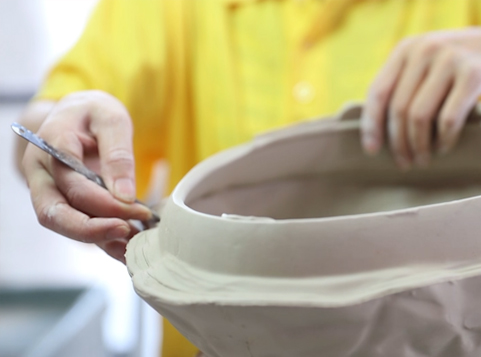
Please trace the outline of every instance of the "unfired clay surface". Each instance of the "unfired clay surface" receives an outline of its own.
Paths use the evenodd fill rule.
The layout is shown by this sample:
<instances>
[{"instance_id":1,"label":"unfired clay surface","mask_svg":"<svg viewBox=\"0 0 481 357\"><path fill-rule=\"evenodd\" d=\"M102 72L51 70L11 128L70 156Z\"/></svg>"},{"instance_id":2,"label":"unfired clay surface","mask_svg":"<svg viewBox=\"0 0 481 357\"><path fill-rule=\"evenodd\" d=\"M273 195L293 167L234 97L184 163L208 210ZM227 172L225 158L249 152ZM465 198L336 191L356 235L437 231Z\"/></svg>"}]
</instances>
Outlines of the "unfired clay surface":
<instances>
[{"instance_id":1,"label":"unfired clay surface","mask_svg":"<svg viewBox=\"0 0 481 357\"><path fill-rule=\"evenodd\" d=\"M429 169L400 174L387 153L375 159L364 156L359 145L358 121L341 121L337 118L304 124L261 136L251 143L220 153L197 166L179 183L163 211L160 227L139 234L128 244L127 263L137 292L171 322L209 357L342 357L418 357L473 357L481 355L481 221L481 127L470 123L456 152L434 161ZM359 115L355 109L347 115Z\"/></svg>"}]
</instances>

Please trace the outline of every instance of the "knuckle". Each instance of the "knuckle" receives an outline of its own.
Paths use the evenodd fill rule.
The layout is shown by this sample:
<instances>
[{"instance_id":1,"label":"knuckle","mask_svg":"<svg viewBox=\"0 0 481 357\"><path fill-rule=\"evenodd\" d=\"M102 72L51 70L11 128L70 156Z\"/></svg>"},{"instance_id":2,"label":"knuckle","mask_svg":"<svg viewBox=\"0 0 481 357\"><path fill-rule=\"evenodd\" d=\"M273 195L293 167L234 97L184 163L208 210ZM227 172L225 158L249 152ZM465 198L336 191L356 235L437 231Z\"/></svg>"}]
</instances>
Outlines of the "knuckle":
<instances>
[{"instance_id":1,"label":"knuckle","mask_svg":"<svg viewBox=\"0 0 481 357\"><path fill-rule=\"evenodd\" d=\"M36 210L37 215L37 219L40 225L41 225L46 228L50 228L51 225L50 224L51 221L50 216L48 213L48 209L45 207L43 207Z\"/></svg>"},{"instance_id":2,"label":"knuckle","mask_svg":"<svg viewBox=\"0 0 481 357\"><path fill-rule=\"evenodd\" d=\"M106 92L105 92L101 90L96 89L92 89L84 92L85 93L89 95L90 95L95 98L96 97L100 99L110 98L112 96Z\"/></svg>"},{"instance_id":3,"label":"knuckle","mask_svg":"<svg viewBox=\"0 0 481 357\"><path fill-rule=\"evenodd\" d=\"M37 215L37 219L40 224L41 225L46 228L50 229L55 230L57 212L59 208L59 203L50 206L46 205L35 205L35 202L34 204L35 210Z\"/></svg>"},{"instance_id":4,"label":"knuckle","mask_svg":"<svg viewBox=\"0 0 481 357\"><path fill-rule=\"evenodd\" d=\"M116 98L110 94L100 90L90 90L86 91L83 91L70 94L62 98L58 106L60 109L81 110L85 111L85 110L101 114L102 121L103 121L108 125L115 125L119 124L124 125L131 122L127 111L124 105Z\"/></svg>"},{"instance_id":5,"label":"knuckle","mask_svg":"<svg viewBox=\"0 0 481 357\"><path fill-rule=\"evenodd\" d=\"M81 201L81 199L83 195L79 189L74 185L73 185L66 187L64 194L68 201L72 206L77 206Z\"/></svg>"},{"instance_id":6,"label":"knuckle","mask_svg":"<svg viewBox=\"0 0 481 357\"><path fill-rule=\"evenodd\" d=\"M96 89L91 89L93 90L88 90L76 92L68 95L63 98L66 99L74 101L79 101L85 103L90 103L101 102L106 100L110 100L112 96L109 94L103 91Z\"/></svg>"},{"instance_id":7,"label":"knuckle","mask_svg":"<svg viewBox=\"0 0 481 357\"><path fill-rule=\"evenodd\" d=\"M444 117L440 118L440 124L443 130L442 129L443 132L447 132L455 130L457 125L457 119L455 115L450 114L446 114Z\"/></svg>"},{"instance_id":8,"label":"knuckle","mask_svg":"<svg viewBox=\"0 0 481 357\"><path fill-rule=\"evenodd\" d=\"M91 103L97 94L93 92L101 92L99 91L79 91L81 92L76 92L69 94L62 98L61 102L58 104L65 104L71 107L82 107Z\"/></svg>"},{"instance_id":9,"label":"knuckle","mask_svg":"<svg viewBox=\"0 0 481 357\"><path fill-rule=\"evenodd\" d=\"M412 125L416 128L423 128L429 123L430 119L423 111L417 110L411 110L409 114L409 120Z\"/></svg>"},{"instance_id":10,"label":"knuckle","mask_svg":"<svg viewBox=\"0 0 481 357\"><path fill-rule=\"evenodd\" d=\"M387 88L381 87L377 87L379 88L372 89L370 95L370 97L376 105L379 105L384 103L388 101L389 95L389 91Z\"/></svg>"},{"instance_id":11,"label":"knuckle","mask_svg":"<svg viewBox=\"0 0 481 357\"><path fill-rule=\"evenodd\" d=\"M457 58L456 52L451 48L446 48L439 54L439 58L438 60L441 66L444 67L452 67L455 65Z\"/></svg>"},{"instance_id":12,"label":"knuckle","mask_svg":"<svg viewBox=\"0 0 481 357\"><path fill-rule=\"evenodd\" d=\"M105 113L106 117L113 116L126 116L127 112L124 105L117 98L110 94L102 91L95 90L89 92L89 98L94 106L99 110L109 110L109 113Z\"/></svg>"},{"instance_id":13,"label":"knuckle","mask_svg":"<svg viewBox=\"0 0 481 357\"><path fill-rule=\"evenodd\" d=\"M122 126L127 126L131 127L131 121L128 116L125 112L117 108L113 110L111 108L107 109L104 109L104 114L103 112L102 118L104 125L109 126L115 127Z\"/></svg>"},{"instance_id":14,"label":"knuckle","mask_svg":"<svg viewBox=\"0 0 481 357\"><path fill-rule=\"evenodd\" d=\"M431 38L427 40L424 46L425 52L427 54L435 54L439 51L440 51L443 45L443 44L439 39Z\"/></svg>"},{"instance_id":15,"label":"knuckle","mask_svg":"<svg viewBox=\"0 0 481 357\"><path fill-rule=\"evenodd\" d=\"M134 165L134 160L132 152L126 149L120 148L116 148L109 151L108 151L105 162L108 165L113 165L117 166L118 165L130 167Z\"/></svg>"},{"instance_id":16,"label":"knuckle","mask_svg":"<svg viewBox=\"0 0 481 357\"><path fill-rule=\"evenodd\" d=\"M417 49L420 56L425 57L430 57L434 55L442 48L443 44L443 43L440 38L429 36L427 36L420 42Z\"/></svg>"}]
</instances>

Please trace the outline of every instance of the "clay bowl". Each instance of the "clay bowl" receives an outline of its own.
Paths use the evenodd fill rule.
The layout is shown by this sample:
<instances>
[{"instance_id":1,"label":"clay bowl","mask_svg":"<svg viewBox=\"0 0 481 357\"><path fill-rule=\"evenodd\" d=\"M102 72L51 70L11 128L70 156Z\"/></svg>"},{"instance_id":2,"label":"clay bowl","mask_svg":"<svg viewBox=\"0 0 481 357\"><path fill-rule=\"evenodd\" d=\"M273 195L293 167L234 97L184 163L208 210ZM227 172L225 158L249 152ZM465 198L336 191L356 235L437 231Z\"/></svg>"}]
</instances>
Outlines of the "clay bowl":
<instances>
[{"instance_id":1,"label":"clay bowl","mask_svg":"<svg viewBox=\"0 0 481 357\"><path fill-rule=\"evenodd\" d=\"M209 357L241 357L442 356L481 356L481 196L481 127L469 124L456 151L442 158L436 158L428 169L400 173L386 152L374 159L363 155L359 142L359 122L355 120L342 121L337 119L314 121L258 137L252 142L220 153L199 164L179 183L162 212L162 220L158 228L138 234L128 245L127 263L136 291Z\"/></svg>"}]
</instances>

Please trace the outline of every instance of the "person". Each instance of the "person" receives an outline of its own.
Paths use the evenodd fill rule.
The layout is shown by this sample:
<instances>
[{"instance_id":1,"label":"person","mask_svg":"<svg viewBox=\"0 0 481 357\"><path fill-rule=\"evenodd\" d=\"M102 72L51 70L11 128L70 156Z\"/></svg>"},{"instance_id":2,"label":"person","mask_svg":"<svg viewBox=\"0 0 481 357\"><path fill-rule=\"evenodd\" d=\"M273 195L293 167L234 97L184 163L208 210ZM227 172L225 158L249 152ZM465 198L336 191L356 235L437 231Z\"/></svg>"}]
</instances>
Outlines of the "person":
<instances>
[{"instance_id":1,"label":"person","mask_svg":"<svg viewBox=\"0 0 481 357\"><path fill-rule=\"evenodd\" d=\"M336 112L345 101L366 99L362 118L361 143L367 154L374 155L387 146L401 170L428 166L434 155L446 154L456 145L470 109L475 106L481 93L481 30L479 26L481 0L407 1L385 0L204 0L147 0L136 2L117 0L101 0L80 40L50 71L41 89L22 115L21 122L58 148L73 155L101 173L109 189L103 190L33 147L18 144L17 157L30 188L33 206L41 224L70 238L96 244L116 259L123 261L126 244L135 231L128 223L129 219L148 219L151 211L133 202L136 196L145 197L152 166L159 159L168 160L170 167L170 189L197 162L220 150L249 140L257 133L304 119ZM190 357L198 352L166 322L164 330L163 357Z\"/></svg>"}]
</instances>

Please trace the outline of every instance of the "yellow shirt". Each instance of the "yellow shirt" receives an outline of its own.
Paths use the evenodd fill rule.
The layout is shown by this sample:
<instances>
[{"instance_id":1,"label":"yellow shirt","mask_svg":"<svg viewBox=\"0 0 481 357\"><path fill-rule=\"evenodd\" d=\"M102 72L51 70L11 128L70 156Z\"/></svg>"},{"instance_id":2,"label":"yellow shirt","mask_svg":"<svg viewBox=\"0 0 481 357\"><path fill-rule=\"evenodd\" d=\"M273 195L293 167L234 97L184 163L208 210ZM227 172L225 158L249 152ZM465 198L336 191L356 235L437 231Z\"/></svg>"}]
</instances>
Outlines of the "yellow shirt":
<instances>
[{"instance_id":1,"label":"yellow shirt","mask_svg":"<svg viewBox=\"0 0 481 357\"><path fill-rule=\"evenodd\" d=\"M403 37L440 29L457 28L479 24L481 0L142 0L101 0L79 42L51 71L37 97L57 100L71 92L89 89L99 89L111 93L122 101L130 112L135 127L134 142L137 181L140 197L145 193L152 163L161 158L167 159L171 167L171 188L195 163L220 150L248 140L257 133L303 119L335 112L347 100L362 100L373 78L399 40ZM170 325L164 327L163 357L193 357L197 350L181 337Z\"/></svg>"}]
</instances>

